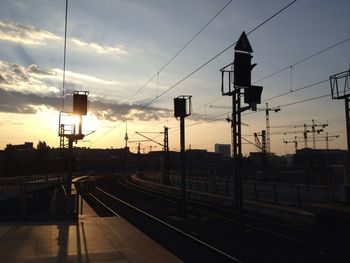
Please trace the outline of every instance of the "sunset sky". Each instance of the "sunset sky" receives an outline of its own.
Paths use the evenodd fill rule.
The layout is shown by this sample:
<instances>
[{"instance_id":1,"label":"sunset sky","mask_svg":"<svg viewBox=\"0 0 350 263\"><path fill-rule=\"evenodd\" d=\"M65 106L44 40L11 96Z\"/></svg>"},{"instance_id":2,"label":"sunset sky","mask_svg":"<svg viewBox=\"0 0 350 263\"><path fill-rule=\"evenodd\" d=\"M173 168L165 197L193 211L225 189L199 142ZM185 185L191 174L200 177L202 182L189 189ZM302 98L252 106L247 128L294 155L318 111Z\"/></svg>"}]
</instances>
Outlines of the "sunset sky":
<instances>
[{"instance_id":1,"label":"sunset sky","mask_svg":"<svg viewBox=\"0 0 350 263\"><path fill-rule=\"evenodd\" d=\"M248 32L292 1L226 0L147 0L74 0L68 4L65 111L70 111L70 95L74 90L89 91L89 114L84 119L84 133L92 133L76 146L96 148L123 148L127 120L129 140L133 141L142 140L134 131L161 132L164 126L170 127L170 150L179 150L179 123L173 116L173 98L182 95L192 95L193 114L186 119L186 147L213 151L215 143L231 143L230 126L225 119L230 110L210 107L215 106L231 106L231 98L220 96L221 77L219 69L233 61L233 48L231 48L187 79L176 85L182 79L236 41L243 30ZM248 36L254 52L252 62L257 64L252 73L252 82L264 87L261 108L268 102L271 107L281 106L281 111L270 115L272 152L279 154L294 153L294 144L283 144L283 138L290 141L296 136L302 142L302 127L293 128L305 124L311 125L313 118L317 124L329 123L324 132L318 135L317 148L325 148L325 131L331 136L337 135L341 137L330 142L330 148L346 149L346 138L344 100L331 100L330 91L329 76L350 69L350 2L346 0L299 0ZM65 0L2 0L0 12L0 149L9 144L19 144L28 141L36 143L42 139L53 147L59 147L58 120L61 107L64 35ZM241 119L249 126L242 126L245 138L254 142L253 133L265 129L265 112L244 112ZM228 3L227 7L167 65L167 62ZM244 144L244 155L256 150L254 146ZM292 103L322 96L322 98L295 104ZM162 135L153 134L154 140L162 141ZM130 143L131 150L135 151L136 143ZM142 143L145 148L156 144ZM289 134L275 134L283 130ZM312 146L311 133L308 147ZM299 148L305 145L300 141Z\"/></svg>"}]
</instances>

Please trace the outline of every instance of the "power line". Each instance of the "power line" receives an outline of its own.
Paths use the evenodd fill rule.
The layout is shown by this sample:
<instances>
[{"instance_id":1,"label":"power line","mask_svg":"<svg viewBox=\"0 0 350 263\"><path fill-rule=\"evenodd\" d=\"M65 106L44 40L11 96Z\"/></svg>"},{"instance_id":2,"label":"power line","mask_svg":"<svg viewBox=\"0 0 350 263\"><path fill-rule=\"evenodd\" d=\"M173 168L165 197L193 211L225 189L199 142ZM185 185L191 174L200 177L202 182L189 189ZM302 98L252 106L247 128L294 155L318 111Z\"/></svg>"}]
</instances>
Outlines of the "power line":
<instances>
[{"instance_id":1,"label":"power line","mask_svg":"<svg viewBox=\"0 0 350 263\"><path fill-rule=\"evenodd\" d=\"M284 67L259 79L253 82L253 84L269 78L288 69L295 67L295 66L304 62L325 52L342 44L350 40L350 37L347 38L342 40L328 47L318 51L294 63L289 66ZM308 88L308 86L302 88L291 90L285 93L263 100L262 102L283 96L292 92L304 89L304 88ZM197 109L201 108L224 97L220 96L219 97L209 102L205 103L200 106L199 106L195 109ZM323 83L324 82L328 82L329 80L328 79L311 85L309 86L316 85Z\"/></svg>"},{"instance_id":2,"label":"power line","mask_svg":"<svg viewBox=\"0 0 350 263\"><path fill-rule=\"evenodd\" d=\"M297 101L290 103L278 106L280 108L286 107L302 103L319 99L331 96L331 94L326 94L324 95L323 95L306 99L299 101ZM230 112L226 112L226 113L214 116L205 122L211 122L220 120L220 118L218 119L216 118L232 113ZM194 123L192 124L186 125L186 129L188 127L199 125L204 123L203 121L201 122ZM250 112L241 114L244 115L248 115L255 114L258 112L264 112L262 111L254 111Z\"/></svg>"},{"instance_id":3,"label":"power line","mask_svg":"<svg viewBox=\"0 0 350 263\"><path fill-rule=\"evenodd\" d=\"M301 87L296 89L289 91L276 95L272 97L270 97L261 101L262 102L270 101L270 100L274 99L287 95L291 93L297 92L308 88L313 87L326 82L329 82L329 79L324 80L320 81ZM243 115L252 114L256 112L252 112L248 113L246 113ZM279 107L281 107L280 105Z\"/></svg>"},{"instance_id":4,"label":"power line","mask_svg":"<svg viewBox=\"0 0 350 263\"><path fill-rule=\"evenodd\" d=\"M158 98L164 95L184 81L199 71L214 60L220 56L232 47L238 42L236 40L235 42L231 44L212 58L208 60L200 66L187 75L177 82L161 93L158 97L153 99L140 108L138 112L144 109L155 102ZM267 19L251 30L245 35L249 35L265 24L276 16L282 12L297 1L298 0L295 0L290 3L271 16Z\"/></svg>"},{"instance_id":5,"label":"power line","mask_svg":"<svg viewBox=\"0 0 350 263\"><path fill-rule=\"evenodd\" d=\"M264 102L281 97L289 94L292 93L309 88L326 82L329 82L329 79L325 79L327 80L324 80L308 85L301 87L297 89L291 90L289 91L275 96L262 100L262 102Z\"/></svg>"},{"instance_id":6,"label":"power line","mask_svg":"<svg viewBox=\"0 0 350 263\"><path fill-rule=\"evenodd\" d=\"M66 0L65 17L65 24L64 41L64 48L63 65L63 74L62 91L62 100L61 109L63 112L64 104L65 86L65 81L66 63L66 52L67 34L67 26L68 8L68 0Z\"/></svg>"},{"instance_id":7,"label":"power line","mask_svg":"<svg viewBox=\"0 0 350 263\"><path fill-rule=\"evenodd\" d=\"M153 99L149 102L147 103L134 113L131 115L133 116L137 115L136 114L152 104L159 98L161 97L177 86L184 81L199 71L214 60L220 56L235 45L237 42L236 40L235 42L231 44L223 50L216 55L205 62L197 68L171 86L166 90L162 92L159 96ZM247 35L248 35L254 32L262 26L268 22L281 13L297 1L298 0L294 0L288 4L265 20L248 32ZM117 127L115 127L108 131L108 133L112 130ZM157 74L153 75L156 76Z\"/></svg>"},{"instance_id":8,"label":"power line","mask_svg":"<svg viewBox=\"0 0 350 263\"><path fill-rule=\"evenodd\" d=\"M290 103L278 106L280 107L280 108L294 105L310 101L319 99L331 96L333 94L328 93L330 94L327 94L311 98L303 100Z\"/></svg>"},{"instance_id":9,"label":"power line","mask_svg":"<svg viewBox=\"0 0 350 263\"><path fill-rule=\"evenodd\" d=\"M268 75L257 80L252 83L254 84L261 81L271 77L286 70L294 67L295 66L308 60L329 50L342 44L350 40L350 37L349 37L345 39L332 45L317 52L296 62L293 64L280 69L272 73L268 74Z\"/></svg>"},{"instance_id":10,"label":"power line","mask_svg":"<svg viewBox=\"0 0 350 263\"><path fill-rule=\"evenodd\" d=\"M127 101L129 101L145 88L155 77L159 77L159 73L167 67L183 50L200 34L216 17L233 1L231 0L228 3L218 11L205 25L194 35L171 57L148 81L140 88L127 99ZM155 97L158 97L158 93L157 96Z\"/></svg>"},{"instance_id":11,"label":"power line","mask_svg":"<svg viewBox=\"0 0 350 263\"><path fill-rule=\"evenodd\" d=\"M221 120L223 118L218 118L232 113L229 111L222 114L216 115L204 121L194 123L187 125L186 124L186 128L198 125L205 123ZM280 108L285 107L300 103L314 100L329 96L331 95L329 94L325 95L323 95L318 97L310 98L305 100L289 103L284 105L276 106ZM321 84L327 81L327 82L330 80L325 80L304 86L294 90L293 92L295 92L308 88ZM263 102L277 98L291 93L291 90L287 92L283 93L267 99L262 101ZM263 112L264 111L262 108L261 110L248 112L241 114L244 115L248 115L255 114L259 112ZM219 99L215 99L211 101L213 102L218 100ZM171 131L177 131L175 130L177 129L173 130Z\"/></svg>"}]
</instances>

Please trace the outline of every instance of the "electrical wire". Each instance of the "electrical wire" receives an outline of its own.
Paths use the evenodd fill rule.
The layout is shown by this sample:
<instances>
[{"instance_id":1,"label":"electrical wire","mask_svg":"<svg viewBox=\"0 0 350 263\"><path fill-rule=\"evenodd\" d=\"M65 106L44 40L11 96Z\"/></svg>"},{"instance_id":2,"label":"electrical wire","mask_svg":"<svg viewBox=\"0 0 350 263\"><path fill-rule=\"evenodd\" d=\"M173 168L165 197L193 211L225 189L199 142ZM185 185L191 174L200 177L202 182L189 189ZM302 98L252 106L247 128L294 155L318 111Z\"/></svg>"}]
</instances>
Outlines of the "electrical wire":
<instances>
[{"instance_id":1,"label":"electrical wire","mask_svg":"<svg viewBox=\"0 0 350 263\"><path fill-rule=\"evenodd\" d=\"M297 101L290 103L278 106L280 108L286 107L302 103L319 99L331 96L331 94L326 94L324 95L323 95L306 99L299 101ZM223 117L221 116L229 114L232 112L226 112L226 113L218 115L215 116L209 119L205 122L198 122L187 125L186 124L186 128L189 127L198 125L203 124L207 122L211 122L220 120L223 118L217 118L219 117ZM262 111L251 111L253 112L243 113L242 116L244 116L258 113L259 112L264 112ZM172 131L174 131L173 129Z\"/></svg>"},{"instance_id":2,"label":"electrical wire","mask_svg":"<svg viewBox=\"0 0 350 263\"><path fill-rule=\"evenodd\" d=\"M267 99L262 100L262 102L270 101L270 100L278 98L289 94L292 93L309 88L326 82L329 82L329 79L325 79L327 80L324 80L308 85L301 87L297 89L291 90L281 94L267 98Z\"/></svg>"},{"instance_id":3,"label":"electrical wire","mask_svg":"<svg viewBox=\"0 0 350 263\"><path fill-rule=\"evenodd\" d=\"M195 34L175 53L151 78L140 88L130 96L127 100L129 102L130 102L132 98L133 98L147 86L154 78L158 76L159 79L159 73L165 69L184 49L204 30L226 7L233 1L231 0L227 3L227 4L218 11L205 25Z\"/></svg>"},{"instance_id":4,"label":"electrical wire","mask_svg":"<svg viewBox=\"0 0 350 263\"><path fill-rule=\"evenodd\" d=\"M288 69L290 69L301 63L302 63L308 60L325 52L342 44L350 40L350 37L347 37L347 38L330 46L319 51L294 63L294 64L284 67L272 73L268 74L268 75L257 80L252 83L254 84L264 80L271 77Z\"/></svg>"},{"instance_id":5,"label":"electrical wire","mask_svg":"<svg viewBox=\"0 0 350 263\"><path fill-rule=\"evenodd\" d=\"M301 59L293 64L290 65L282 68L259 79L253 82L252 84L265 80L282 72L288 69L292 69L293 68L297 65L302 63L323 53L340 45L350 40L350 37L347 38L342 40L328 47L318 51L314 53L313 54ZM297 89L292 90L292 75L291 77L291 90L285 93L266 99L261 102L263 102L276 98L283 96L292 92L298 91L309 87L307 86ZM202 108L206 105L224 98L223 96L220 96L215 99L209 102L207 102L195 108L196 109ZM311 85L310 86L316 85L324 82L328 82L330 80L328 79L327 79Z\"/></svg>"},{"instance_id":6,"label":"electrical wire","mask_svg":"<svg viewBox=\"0 0 350 263\"><path fill-rule=\"evenodd\" d=\"M187 79L189 78L196 73L220 56L234 46L237 42L236 40L235 42L231 44L223 50L216 55L205 62L200 66L187 75L177 82L161 93L158 97L153 99L140 108L135 114L144 109L152 104L160 97L164 95ZM298 0L294 0L274 14L254 28L246 33L247 36L254 32L259 28L275 17L286 9L297 1Z\"/></svg>"},{"instance_id":7,"label":"electrical wire","mask_svg":"<svg viewBox=\"0 0 350 263\"><path fill-rule=\"evenodd\" d=\"M144 105L138 110L134 113L131 115L134 116L141 111L152 104L161 97L189 78L196 73L213 61L231 48L238 42L236 40L235 42L231 44L223 50L208 60L191 72L181 79L164 91L157 97L153 99L149 102ZM247 33L246 35L249 35L254 32L261 27L278 15L295 3L298 0L294 0L288 4L272 15L259 24ZM106 133L106 134L113 130L114 129L118 127L116 126ZM147 82L149 82L158 74L156 74Z\"/></svg>"},{"instance_id":8,"label":"electrical wire","mask_svg":"<svg viewBox=\"0 0 350 263\"><path fill-rule=\"evenodd\" d=\"M62 91L62 98L61 107L61 111L63 111L64 107L65 88L65 81L66 63L66 54L67 36L67 28L68 10L68 0L66 0L65 17L65 24L64 41L64 48L63 65L63 74Z\"/></svg>"}]
</instances>

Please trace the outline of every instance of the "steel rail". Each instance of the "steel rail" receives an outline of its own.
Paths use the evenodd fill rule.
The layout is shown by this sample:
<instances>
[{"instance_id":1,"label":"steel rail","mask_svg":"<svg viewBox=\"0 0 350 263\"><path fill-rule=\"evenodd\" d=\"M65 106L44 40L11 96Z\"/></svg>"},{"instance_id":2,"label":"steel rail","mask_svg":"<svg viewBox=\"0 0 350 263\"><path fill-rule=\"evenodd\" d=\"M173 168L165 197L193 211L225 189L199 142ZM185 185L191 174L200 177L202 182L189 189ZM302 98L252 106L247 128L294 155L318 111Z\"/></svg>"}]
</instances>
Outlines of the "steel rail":
<instances>
[{"instance_id":1,"label":"steel rail","mask_svg":"<svg viewBox=\"0 0 350 263\"><path fill-rule=\"evenodd\" d=\"M191 235L173 226L168 223L163 221L156 217L122 200L107 192L99 187L94 188L107 196L111 198L133 210L138 212L147 217L163 225L180 234L202 245L219 254L220 255L225 257L236 262L238 262L243 263L240 260L222 251Z\"/></svg>"}]
</instances>

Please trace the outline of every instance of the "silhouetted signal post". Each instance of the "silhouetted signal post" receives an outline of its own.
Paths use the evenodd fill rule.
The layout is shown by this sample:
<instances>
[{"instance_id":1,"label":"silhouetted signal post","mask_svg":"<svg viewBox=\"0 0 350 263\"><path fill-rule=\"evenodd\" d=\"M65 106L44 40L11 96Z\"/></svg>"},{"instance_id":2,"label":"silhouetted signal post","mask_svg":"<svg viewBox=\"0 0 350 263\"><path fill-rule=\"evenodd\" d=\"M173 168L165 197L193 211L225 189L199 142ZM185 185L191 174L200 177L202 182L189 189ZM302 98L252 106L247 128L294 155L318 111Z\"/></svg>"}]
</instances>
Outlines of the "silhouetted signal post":
<instances>
[{"instance_id":1,"label":"silhouetted signal post","mask_svg":"<svg viewBox=\"0 0 350 263\"><path fill-rule=\"evenodd\" d=\"M332 95L332 99L344 99L345 103L346 128L347 132L347 138L348 156L348 160L347 164L348 164L347 170L348 180L350 180L350 67L349 70L330 76L330 82Z\"/></svg>"},{"instance_id":2,"label":"silhouetted signal post","mask_svg":"<svg viewBox=\"0 0 350 263\"><path fill-rule=\"evenodd\" d=\"M174 116L180 119L180 138L181 160L181 201L179 204L179 212L180 216L184 217L187 215L186 208L186 168L185 145L185 118L191 114L191 96L187 95L183 95L176 98L174 98Z\"/></svg>"},{"instance_id":3,"label":"silhouetted signal post","mask_svg":"<svg viewBox=\"0 0 350 263\"><path fill-rule=\"evenodd\" d=\"M236 45L235 44L234 62L220 69L222 79L221 90L223 96L232 96L232 119L231 123L232 135L232 150L235 181L235 197L238 227L239 231L243 230L244 225L243 206L243 178L241 169L242 167L242 154L241 131L241 113L246 110L250 109L256 112L257 108L257 104L261 104L261 95L263 87L251 85L251 71L257 64L251 64L252 53L253 51L245 32L242 33ZM241 107L241 96L244 95L244 103L249 104L249 106ZM229 77L225 80L225 74Z\"/></svg>"},{"instance_id":4,"label":"silhouetted signal post","mask_svg":"<svg viewBox=\"0 0 350 263\"><path fill-rule=\"evenodd\" d=\"M73 98L73 112L69 113L60 112L59 126L59 130L60 142L64 141L64 137L68 139L68 143L67 172L65 180L66 190L69 196L71 195L71 191L73 162L73 143L83 139L85 135L82 132L82 116L87 114L87 101L88 91L74 91ZM64 114L70 118L70 123L64 123L62 117ZM74 116L79 116L78 128L76 123L72 122ZM64 149L65 143L61 144L60 147Z\"/></svg>"}]
</instances>

